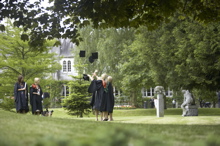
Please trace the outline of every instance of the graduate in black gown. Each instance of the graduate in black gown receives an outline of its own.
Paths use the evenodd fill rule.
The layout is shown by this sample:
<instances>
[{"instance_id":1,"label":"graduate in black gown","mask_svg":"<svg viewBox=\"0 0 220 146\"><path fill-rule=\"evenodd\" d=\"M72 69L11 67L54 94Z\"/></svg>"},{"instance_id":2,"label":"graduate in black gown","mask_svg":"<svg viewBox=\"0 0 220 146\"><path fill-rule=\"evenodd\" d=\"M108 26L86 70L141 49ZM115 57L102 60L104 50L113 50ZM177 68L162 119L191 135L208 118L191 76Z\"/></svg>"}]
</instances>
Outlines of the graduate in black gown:
<instances>
[{"instance_id":1,"label":"graduate in black gown","mask_svg":"<svg viewBox=\"0 0 220 146\"><path fill-rule=\"evenodd\" d=\"M108 76L107 81L107 90L108 88L107 93L107 100L106 105L107 111L109 115L110 118L109 119L107 118L109 121L113 121L113 110L115 101L114 96L112 82L112 77L110 76Z\"/></svg>"},{"instance_id":2,"label":"graduate in black gown","mask_svg":"<svg viewBox=\"0 0 220 146\"><path fill-rule=\"evenodd\" d=\"M28 85L23 81L23 77L24 76L20 75L18 77L18 81L19 82L15 83L14 88L14 93L16 108L17 113L27 113L29 111L28 102Z\"/></svg>"},{"instance_id":3,"label":"graduate in black gown","mask_svg":"<svg viewBox=\"0 0 220 146\"><path fill-rule=\"evenodd\" d=\"M101 113L103 108L104 108L102 104L104 92L105 80L107 76L106 74L102 74L102 76L100 77L97 76L95 72L92 77L89 75L88 75L92 81L88 89L89 94L90 93L93 93L92 99L90 105L92 106L93 110L95 110L96 119L98 122L98 115L100 111ZM101 121L102 119L102 112L101 114ZM94 79L96 76L97 80Z\"/></svg>"},{"instance_id":4,"label":"graduate in black gown","mask_svg":"<svg viewBox=\"0 0 220 146\"><path fill-rule=\"evenodd\" d=\"M30 90L30 102L32 109L32 114L38 115L42 113L43 112L42 103L42 96L43 92L39 84L40 83L40 79L39 78L35 78L34 81L35 83L31 85Z\"/></svg>"},{"instance_id":5,"label":"graduate in black gown","mask_svg":"<svg viewBox=\"0 0 220 146\"><path fill-rule=\"evenodd\" d=\"M102 108L101 111L102 111L104 115L104 120L102 121L113 121L112 115L114 106L114 97L113 90L112 81L112 77L110 76L108 76L106 80L106 87L104 87L103 101L102 99L101 104L102 105L101 108ZM109 120L108 116L109 114L110 118Z\"/></svg>"}]
</instances>

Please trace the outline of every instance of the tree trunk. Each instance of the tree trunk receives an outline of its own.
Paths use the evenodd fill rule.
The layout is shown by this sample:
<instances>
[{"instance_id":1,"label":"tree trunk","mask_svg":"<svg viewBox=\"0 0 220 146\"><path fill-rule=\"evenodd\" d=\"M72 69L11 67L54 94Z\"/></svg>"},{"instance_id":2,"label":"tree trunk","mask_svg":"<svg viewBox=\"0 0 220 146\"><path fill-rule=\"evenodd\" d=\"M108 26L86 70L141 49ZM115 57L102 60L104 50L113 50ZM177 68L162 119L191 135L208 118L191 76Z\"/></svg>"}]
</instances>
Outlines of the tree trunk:
<instances>
[{"instance_id":1,"label":"tree trunk","mask_svg":"<svg viewBox=\"0 0 220 146\"><path fill-rule=\"evenodd\" d=\"M133 91L130 93L131 98L130 102L131 100L131 105L137 107L137 100L136 93L137 92Z\"/></svg>"},{"instance_id":2,"label":"tree trunk","mask_svg":"<svg viewBox=\"0 0 220 146\"><path fill-rule=\"evenodd\" d=\"M80 118L83 118L83 112L80 112Z\"/></svg>"},{"instance_id":3,"label":"tree trunk","mask_svg":"<svg viewBox=\"0 0 220 146\"><path fill-rule=\"evenodd\" d=\"M213 101L213 108L216 108L216 103L217 102Z\"/></svg>"},{"instance_id":4,"label":"tree trunk","mask_svg":"<svg viewBox=\"0 0 220 146\"><path fill-rule=\"evenodd\" d=\"M164 95L164 109L167 109L166 99L166 95Z\"/></svg>"}]
</instances>

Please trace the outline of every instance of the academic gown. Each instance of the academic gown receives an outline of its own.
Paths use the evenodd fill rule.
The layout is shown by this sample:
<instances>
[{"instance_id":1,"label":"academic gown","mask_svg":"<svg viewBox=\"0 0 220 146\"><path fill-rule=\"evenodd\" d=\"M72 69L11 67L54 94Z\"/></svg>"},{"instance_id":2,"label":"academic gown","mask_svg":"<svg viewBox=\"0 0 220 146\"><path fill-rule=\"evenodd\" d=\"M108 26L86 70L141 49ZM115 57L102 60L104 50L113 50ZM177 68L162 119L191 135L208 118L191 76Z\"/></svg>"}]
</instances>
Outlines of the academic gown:
<instances>
[{"instance_id":1,"label":"academic gown","mask_svg":"<svg viewBox=\"0 0 220 146\"><path fill-rule=\"evenodd\" d=\"M19 111L25 110L25 112L28 112L29 111L28 102L28 86L24 81L21 86L19 83L15 83L14 88L14 95L16 107L16 111L18 112ZM21 89L25 87L25 83L26 85L26 90L18 91L18 89Z\"/></svg>"},{"instance_id":2,"label":"academic gown","mask_svg":"<svg viewBox=\"0 0 220 146\"><path fill-rule=\"evenodd\" d=\"M103 99L101 104L102 106L100 107L102 107L101 111L105 111L109 113L113 113L114 103L114 97L112 84L109 82L108 81L106 89L104 89Z\"/></svg>"},{"instance_id":3,"label":"academic gown","mask_svg":"<svg viewBox=\"0 0 220 146\"><path fill-rule=\"evenodd\" d=\"M100 110L104 108L100 106L102 106L101 104L103 99L104 89L103 85L102 84L102 80L93 80L90 85L88 89L89 94L90 93L93 93L92 98L90 104L93 108L94 109L100 111L102 111Z\"/></svg>"},{"instance_id":4,"label":"academic gown","mask_svg":"<svg viewBox=\"0 0 220 146\"><path fill-rule=\"evenodd\" d=\"M34 92L38 92L38 89L36 89L31 86L30 89L30 102L32 109L32 114L33 114L37 111L35 110L40 110L40 114L43 110L42 105L42 96L43 92L40 86L41 85L38 85L40 90L40 95L34 94L32 93Z\"/></svg>"},{"instance_id":5,"label":"academic gown","mask_svg":"<svg viewBox=\"0 0 220 146\"><path fill-rule=\"evenodd\" d=\"M107 94L107 101L106 106L107 110L109 113L113 113L114 103L115 101L113 91L113 87L111 83L109 83L107 89L108 87Z\"/></svg>"}]
</instances>

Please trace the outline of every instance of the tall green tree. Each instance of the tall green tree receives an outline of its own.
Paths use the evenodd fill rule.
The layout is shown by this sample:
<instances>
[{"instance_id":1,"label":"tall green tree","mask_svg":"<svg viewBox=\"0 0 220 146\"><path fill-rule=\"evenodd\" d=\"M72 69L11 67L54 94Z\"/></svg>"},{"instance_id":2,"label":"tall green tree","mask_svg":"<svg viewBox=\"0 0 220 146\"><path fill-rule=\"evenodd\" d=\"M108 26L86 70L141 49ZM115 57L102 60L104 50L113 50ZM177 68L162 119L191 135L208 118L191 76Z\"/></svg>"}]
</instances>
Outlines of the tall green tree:
<instances>
[{"instance_id":1,"label":"tall green tree","mask_svg":"<svg viewBox=\"0 0 220 146\"><path fill-rule=\"evenodd\" d=\"M43 100L43 103L44 107L61 107L61 102L63 98L62 91L63 85L67 85L69 81L61 80L63 81L57 80L55 80L51 77L41 80L40 84L43 90L43 92L48 92L50 96L50 97Z\"/></svg>"},{"instance_id":2,"label":"tall green tree","mask_svg":"<svg viewBox=\"0 0 220 146\"><path fill-rule=\"evenodd\" d=\"M87 67L84 68L85 73L89 74L93 73L95 69L98 69L98 74L100 75L103 73L107 73L107 74L112 76L114 80L114 85L120 86L122 80L121 80L123 75L120 74L121 66L120 67L121 62L124 62L122 55L122 51L128 47L133 41L134 37L134 29L126 29L128 28L118 29L113 28L105 29L94 29L90 26L80 29L80 35L84 38L82 43L80 43L80 44L74 52L78 54L80 50L85 50L86 52L86 57L84 58L77 56L75 58L75 63L78 64L87 64ZM94 60L93 64L89 62L89 58L94 52L98 52L98 59Z\"/></svg>"},{"instance_id":3,"label":"tall green tree","mask_svg":"<svg viewBox=\"0 0 220 146\"><path fill-rule=\"evenodd\" d=\"M28 45L29 41L24 41L20 39L20 34L22 33L22 29L21 28L17 28L12 26L10 20L9 22L5 32L0 33L0 60L2 60L0 63L0 67L1 71L0 75L1 79L1 85L5 87L5 86L12 87L12 83L13 85L17 80L18 75L23 75L26 81L30 82L28 83L33 83L33 79L34 77L38 77L42 78L49 75L49 73L53 73L60 69L61 65L57 62L57 58L56 54L52 53L49 53L49 51L53 45L53 42L49 41L43 45L43 51L41 52L36 49L34 49ZM13 88L8 90L13 91Z\"/></svg>"},{"instance_id":4,"label":"tall green tree","mask_svg":"<svg viewBox=\"0 0 220 146\"><path fill-rule=\"evenodd\" d=\"M132 61L123 62L121 71L125 71L128 75L125 79L130 80L127 83L123 80L126 85L132 85L132 80L137 79L138 83L142 81L146 78L151 85L161 85L165 87L169 87L176 92L182 89L203 89L203 91L209 93L211 90L214 94L219 87L219 62L217 58L219 58L219 27L218 23L215 23L207 25L202 25L195 21L191 21L191 19L185 18L181 20L177 19L171 19L170 23L161 25L161 27L154 31L150 31L145 27L139 27L139 33L135 35L135 40L124 52ZM176 18L181 15L176 14ZM149 82L151 79L153 83ZM136 82L134 85L138 85ZM145 68L140 66L145 66Z\"/></svg>"}]
</instances>

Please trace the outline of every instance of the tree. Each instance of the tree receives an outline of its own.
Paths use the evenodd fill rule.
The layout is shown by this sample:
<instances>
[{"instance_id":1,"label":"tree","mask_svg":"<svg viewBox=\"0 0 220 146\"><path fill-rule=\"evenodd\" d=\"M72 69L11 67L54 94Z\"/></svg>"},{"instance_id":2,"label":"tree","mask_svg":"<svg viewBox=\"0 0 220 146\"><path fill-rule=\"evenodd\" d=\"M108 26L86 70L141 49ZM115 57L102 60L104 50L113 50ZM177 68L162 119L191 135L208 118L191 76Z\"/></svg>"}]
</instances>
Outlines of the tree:
<instances>
[{"instance_id":1,"label":"tree","mask_svg":"<svg viewBox=\"0 0 220 146\"><path fill-rule=\"evenodd\" d=\"M117 28L128 27L133 27L146 26L151 30L159 27L163 22L169 22L169 18L173 16L176 12L182 13L180 17L189 17L192 19L202 23L217 22L220 20L220 4L219 0L178 0L180 1L172 0L125 0L116 0L112 1L106 0L49 0L50 3L55 3L50 8L43 8L40 4L41 1L31 2L28 0L21 1L17 0L5 0L0 2L0 20L7 17L15 20L14 24L17 26L24 26L25 31L29 29L32 31L28 36L25 32L21 35L24 40L28 39L32 40L29 43L33 46L42 46L45 40L46 39L61 38L71 38L73 42L79 43L80 40L77 28L90 24L90 20L95 28L104 28L113 27ZM1 25L0 29L3 30L5 26ZM63 21L63 25L59 23ZM34 49L40 49L39 47Z\"/></svg>"},{"instance_id":2,"label":"tree","mask_svg":"<svg viewBox=\"0 0 220 146\"><path fill-rule=\"evenodd\" d=\"M10 22L8 22L9 26L6 27L6 31L4 33L0 33L0 59L2 60L0 63L0 67L1 71L0 75L1 79L1 85L5 87L4 88L8 86L10 89L7 88L8 92L13 91L11 88L13 84L17 81L17 76L22 74L26 81L30 82L28 83L33 83L33 79L34 77L38 77L42 78L46 76L50 73L51 73L55 72L61 68L61 64L57 63L57 59L56 54L52 53L48 53L51 48L53 44L53 42L49 41L42 46L43 50L43 52L38 51L28 46L28 41L22 41L20 38L20 34L22 33L22 29L13 27L12 26Z\"/></svg>"},{"instance_id":3,"label":"tree","mask_svg":"<svg viewBox=\"0 0 220 146\"><path fill-rule=\"evenodd\" d=\"M198 89L193 89L194 97L196 97L196 99L199 103L200 101L200 105L202 102L212 102L213 106L214 109L217 102L218 98L217 100L217 92L215 92L212 90L210 90L206 88L204 89L205 88L202 88Z\"/></svg>"},{"instance_id":4,"label":"tree","mask_svg":"<svg viewBox=\"0 0 220 146\"><path fill-rule=\"evenodd\" d=\"M88 65L84 68L85 73L89 74L93 73L95 69L98 69L98 74L100 75L103 73L107 73L107 74L112 76L114 80L114 85L119 87L121 84L122 79L123 75L119 73L121 69L120 64L125 61L122 56L122 51L128 47L133 41L134 37L134 29L123 28L119 29L112 28L106 29L94 29L90 26L88 26L83 28L79 30L81 36L84 38L82 42L76 48L74 52L76 54L81 50L82 50L86 51L86 55L83 59L83 57L75 56L75 64L84 64ZM98 52L98 59L97 59L92 63L90 63L88 59L94 52Z\"/></svg>"},{"instance_id":5,"label":"tree","mask_svg":"<svg viewBox=\"0 0 220 146\"><path fill-rule=\"evenodd\" d=\"M65 80L59 81L61 80L55 80L51 77L47 78L43 80L41 80L40 84L43 90L43 92L45 92L49 93L50 97L45 99L44 97L43 104L45 108L47 105L48 109L50 107L61 107L61 102L63 98L62 93L62 87L64 84L68 84L69 81L63 81Z\"/></svg>"},{"instance_id":6,"label":"tree","mask_svg":"<svg viewBox=\"0 0 220 146\"><path fill-rule=\"evenodd\" d=\"M72 76L74 80L69 82L69 86L70 90L71 93L65 99L64 97L63 103L64 109L66 109L70 115L75 115L78 117L82 118L84 114L85 115L88 115L91 111L91 107L89 103L91 101L89 100L91 97L87 91L88 89L89 83L88 81L84 81L81 76Z\"/></svg>"}]
</instances>

